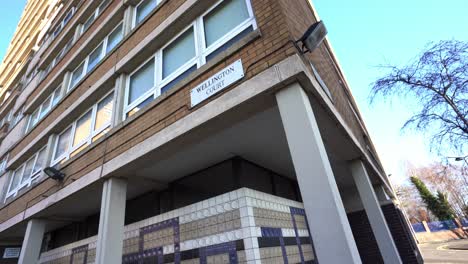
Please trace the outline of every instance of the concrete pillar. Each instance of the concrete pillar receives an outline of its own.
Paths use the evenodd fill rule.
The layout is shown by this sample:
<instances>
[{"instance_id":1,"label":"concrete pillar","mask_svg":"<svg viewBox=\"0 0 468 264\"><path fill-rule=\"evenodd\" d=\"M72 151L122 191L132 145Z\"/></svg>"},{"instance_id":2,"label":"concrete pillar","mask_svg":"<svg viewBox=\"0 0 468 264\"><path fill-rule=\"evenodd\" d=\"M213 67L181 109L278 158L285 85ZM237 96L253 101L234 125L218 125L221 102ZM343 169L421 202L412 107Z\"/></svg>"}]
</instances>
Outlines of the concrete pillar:
<instances>
[{"instance_id":1,"label":"concrete pillar","mask_svg":"<svg viewBox=\"0 0 468 264\"><path fill-rule=\"evenodd\" d=\"M116 79L115 83L114 94L114 102L112 116L112 127L114 127L124 120L123 112L125 96L125 89L127 76L126 74L122 74Z\"/></svg>"},{"instance_id":2,"label":"concrete pillar","mask_svg":"<svg viewBox=\"0 0 468 264\"><path fill-rule=\"evenodd\" d=\"M18 264L26 264L37 263L40 253L41 245L45 230L45 221L37 219L32 219L28 221L28 222L25 236L23 242Z\"/></svg>"},{"instance_id":3,"label":"concrete pillar","mask_svg":"<svg viewBox=\"0 0 468 264\"><path fill-rule=\"evenodd\" d=\"M371 226L381 254L385 263L402 263L396 246L383 213L371 182L366 170L365 165L361 160L353 160L350 165L352 174L362 202Z\"/></svg>"},{"instance_id":4,"label":"concrete pillar","mask_svg":"<svg viewBox=\"0 0 468 264\"><path fill-rule=\"evenodd\" d=\"M322 264L331 263L362 263L357 248L337 186L312 108L307 95L299 84L295 83L277 93L276 97L290 151L301 193L318 261Z\"/></svg>"},{"instance_id":5,"label":"concrete pillar","mask_svg":"<svg viewBox=\"0 0 468 264\"><path fill-rule=\"evenodd\" d=\"M108 264L106 263L120 264L122 260L123 237L126 199L127 184L125 180L115 178L111 178L104 182L103 189L100 216L97 246L96 261L97 264Z\"/></svg>"}]
</instances>

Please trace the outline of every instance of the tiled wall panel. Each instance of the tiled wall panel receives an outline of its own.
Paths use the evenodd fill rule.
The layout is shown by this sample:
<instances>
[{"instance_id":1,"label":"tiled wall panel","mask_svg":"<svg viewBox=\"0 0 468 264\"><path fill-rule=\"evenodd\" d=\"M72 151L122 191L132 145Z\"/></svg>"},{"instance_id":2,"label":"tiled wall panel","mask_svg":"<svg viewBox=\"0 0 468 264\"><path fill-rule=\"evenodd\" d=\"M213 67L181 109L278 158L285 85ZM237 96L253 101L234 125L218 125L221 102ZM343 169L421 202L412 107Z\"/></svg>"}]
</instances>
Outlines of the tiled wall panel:
<instances>
[{"instance_id":1,"label":"tiled wall panel","mask_svg":"<svg viewBox=\"0 0 468 264\"><path fill-rule=\"evenodd\" d=\"M198 263L202 264L219 263L313 263L315 258L311 239L309 235L305 212L301 203L245 188L222 195L138 222L126 226L124 235L123 264L158 263ZM41 255L39 263L50 264L71 264L94 263L97 237L96 236L46 252Z\"/></svg>"}]
</instances>

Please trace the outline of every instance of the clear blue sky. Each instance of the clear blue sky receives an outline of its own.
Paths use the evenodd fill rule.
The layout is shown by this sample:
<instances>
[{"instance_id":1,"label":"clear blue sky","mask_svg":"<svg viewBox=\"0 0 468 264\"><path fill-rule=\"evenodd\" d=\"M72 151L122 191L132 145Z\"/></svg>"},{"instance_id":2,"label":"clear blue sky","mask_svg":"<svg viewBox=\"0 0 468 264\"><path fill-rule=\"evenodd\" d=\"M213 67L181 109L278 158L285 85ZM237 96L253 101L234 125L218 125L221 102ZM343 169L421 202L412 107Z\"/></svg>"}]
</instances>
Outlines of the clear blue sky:
<instances>
[{"instance_id":1,"label":"clear blue sky","mask_svg":"<svg viewBox=\"0 0 468 264\"><path fill-rule=\"evenodd\" d=\"M5 0L0 2L0 23L1 27L0 32L1 32L0 45L0 61L3 62L3 58L10 42L16 29L16 27L20 19L23 10L27 1L25 0Z\"/></svg>"},{"instance_id":2,"label":"clear blue sky","mask_svg":"<svg viewBox=\"0 0 468 264\"><path fill-rule=\"evenodd\" d=\"M400 128L411 112L408 102L394 100L392 104L384 103L378 103L372 106L368 105L369 84L382 73L374 66L385 63L401 64L410 60L424 47L427 42L448 39L468 40L468 0L355 0L351 1L337 0L314 0L313 2L321 18L325 23L329 32L328 36L343 68L380 156L388 173L394 174L392 178L400 182L403 178L405 161L417 164L425 164L435 157L427 149L427 142L422 135L415 133L401 133ZM0 47L0 59L3 57L21 15L26 0L6 0L1 2L0 15L1 32Z\"/></svg>"},{"instance_id":3,"label":"clear blue sky","mask_svg":"<svg viewBox=\"0 0 468 264\"><path fill-rule=\"evenodd\" d=\"M383 73L375 66L387 63L398 64L404 64L416 56L425 46L427 42L451 39L468 41L468 1L464 0L357 0L350 1L336 0L312 0L321 19L325 22L328 32L328 36L347 77L349 83L383 163L387 173L392 174L393 182L401 182L404 177L405 165L407 161L416 165L422 165L435 159L435 154L429 153L428 143L422 134L411 132L402 133L400 129L413 109L410 101L396 100L390 103L379 102L369 106L368 97L371 83Z\"/></svg>"}]
</instances>

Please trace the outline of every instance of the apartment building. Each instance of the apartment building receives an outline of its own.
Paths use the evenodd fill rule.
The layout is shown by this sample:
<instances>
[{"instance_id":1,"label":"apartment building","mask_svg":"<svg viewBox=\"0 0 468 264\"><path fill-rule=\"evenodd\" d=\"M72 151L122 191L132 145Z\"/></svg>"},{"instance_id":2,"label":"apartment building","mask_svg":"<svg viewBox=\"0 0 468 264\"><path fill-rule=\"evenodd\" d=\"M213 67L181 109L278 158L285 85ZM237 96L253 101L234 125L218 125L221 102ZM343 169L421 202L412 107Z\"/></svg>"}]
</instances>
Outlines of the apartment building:
<instances>
[{"instance_id":1,"label":"apartment building","mask_svg":"<svg viewBox=\"0 0 468 264\"><path fill-rule=\"evenodd\" d=\"M420 263L421 257L405 218L398 207L394 193L373 146L344 76L328 40L324 39L317 48L307 51L299 40L308 29L320 20L309 0L77 0L49 1L29 0L20 25L41 17L34 26L19 26L11 45L23 47L21 63L13 70L3 62L0 72L2 91L0 149L1 166L0 187L0 263L328 263ZM18 48L10 48L5 61L17 59Z\"/></svg>"}]
</instances>

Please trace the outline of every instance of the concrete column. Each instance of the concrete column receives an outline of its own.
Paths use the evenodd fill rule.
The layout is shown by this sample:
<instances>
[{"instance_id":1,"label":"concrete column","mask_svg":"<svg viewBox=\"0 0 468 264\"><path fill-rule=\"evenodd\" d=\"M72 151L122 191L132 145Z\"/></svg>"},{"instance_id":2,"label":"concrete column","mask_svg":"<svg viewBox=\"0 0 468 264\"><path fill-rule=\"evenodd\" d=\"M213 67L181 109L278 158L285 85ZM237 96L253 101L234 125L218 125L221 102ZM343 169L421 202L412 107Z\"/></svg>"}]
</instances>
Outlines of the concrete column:
<instances>
[{"instance_id":1,"label":"concrete column","mask_svg":"<svg viewBox=\"0 0 468 264\"><path fill-rule=\"evenodd\" d=\"M383 259L385 263L402 263L397 249L380 206L380 205L369 177L365 168L365 164L360 160L353 160L350 165L352 174L367 215Z\"/></svg>"},{"instance_id":2,"label":"concrete column","mask_svg":"<svg viewBox=\"0 0 468 264\"><path fill-rule=\"evenodd\" d=\"M111 178L104 182L100 214L99 231L98 235L96 259L96 264L108 264L106 263L120 264L122 260L123 237L124 227L126 196L127 184L125 180L115 178Z\"/></svg>"},{"instance_id":3,"label":"concrete column","mask_svg":"<svg viewBox=\"0 0 468 264\"><path fill-rule=\"evenodd\" d=\"M112 127L116 127L119 123L123 121L123 111L124 105L125 89L127 76L126 74L122 74L116 79L115 83L114 94L114 101L112 117Z\"/></svg>"},{"instance_id":4,"label":"concrete column","mask_svg":"<svg viewBox=\"0 0 468 264\"><path fill-rule=\"evenodd\" d=\"M360 258L337 186L312 108L308 97L300 85L296 83L280 91L276 95L279 109L301 193L318 261L322 264L347 263L362 263Z\"/></svg>"},{"instance_id":5,"label":"concrete column","mask_svg":"<svg viewBox=\"0 0 468 264\"><path fill-rule=\"evenodd\" d=\"M45 230L45 220L32 219L28 221L28 222L25 236L23 242L18 264L29 264L37 262L40 254L41 245Z\"/></svg>"}]
</instances>

